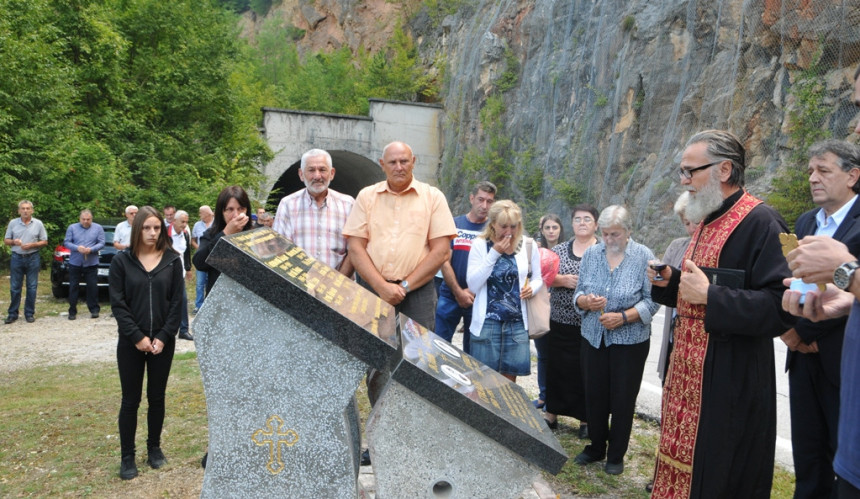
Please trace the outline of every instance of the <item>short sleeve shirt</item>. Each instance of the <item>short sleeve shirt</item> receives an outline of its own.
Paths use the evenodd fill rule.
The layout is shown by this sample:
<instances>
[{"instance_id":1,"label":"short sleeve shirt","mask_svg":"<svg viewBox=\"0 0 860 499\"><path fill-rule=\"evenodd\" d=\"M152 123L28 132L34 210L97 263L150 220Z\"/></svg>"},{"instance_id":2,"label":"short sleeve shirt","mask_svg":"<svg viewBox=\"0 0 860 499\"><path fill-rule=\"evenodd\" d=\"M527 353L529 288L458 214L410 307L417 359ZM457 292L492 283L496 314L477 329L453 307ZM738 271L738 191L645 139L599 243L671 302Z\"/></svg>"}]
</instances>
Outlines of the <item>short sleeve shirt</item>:
<instances>
[{"instance_id":1,"label":"short sleeve shirt","mask_svg":"<svg viewBox=\"0 0 860 499\"><path fill-rule=\"evenodd\" d=\"M502 254L495 264L487 282L487 301L488 299L486 318L504 322L522 322L523 318L520 296L518 267L514 255ZM487 241L488 248L492 246L492 242Z\"/></svg>"},{"instance_id":2,"label":"short sleeve shirt","mask_svg":"<svg viewBox=\"0 0 860 499\"><path fill-rule=\"evenodd\" d=\"M25 244L47 240L47 233L41 221L35 218L31 218L29 224L24 224L20 217L9 222L5 236L6 239L19 239ZM12 251L16 253L24 255L34 253L39 251L39 249L22 250L20 246L12 246Z\"/></svg>"},{"instance_id":3,"label":"short sleeve shirt","mask_svg":"<svg viewBox=\"0 0 860 499\"><path fill-rule=\"evenodd\" d=\"M127 220L120 223L115 227L114 236L114 243L118 243L126 246L130 245L131 238L131 234L132 228Z\"/></svg>"},{"instance_id":4,"label":"short sleeve shirt","mask_svg":"<svg viewBox=\"0 0 860 499\"><path fill-rule=\"evenodd\" d=\"M309 255L333 268L338 269L346 256L347 252L347 243L342 231L355 200L351 196L329 189L324 202L321 207L305 188L281 199L276 214L272 229L291 240Z\"/></svg>"},{"instance_id":5,"label":"short sleeve shirt","mask_svg":"<svg viewBox=\"0 0 860 499\"><path fill-rule=\"evenodd\" d=\"M409 186L398 194L390 190L385 180L360 190L342 233L348 237L361 237L368 240L367 251L375 267L386 280L402 280L412 272L430 251L429 241L439 237L453 238L457 233L453 218L444 195L440 190L425 183L413 179Z\"/></svg>"},{"instance_id":6,"label":"short sleeve shirt","mask_svg":"<svg viewBox=\"0 0 860 499\"><path fill-rule=\"evenodd\" d=\"M577 326L581 324L581 316L577 311L574 304L575 289L563 287L555 287L550 295L551 313L551 320L564 324ZM553 246L552 251L559 256L559 268L558 275L580 275L581 258L576 256L572 250L572 240Z\"/></svg>"}]
</instances>

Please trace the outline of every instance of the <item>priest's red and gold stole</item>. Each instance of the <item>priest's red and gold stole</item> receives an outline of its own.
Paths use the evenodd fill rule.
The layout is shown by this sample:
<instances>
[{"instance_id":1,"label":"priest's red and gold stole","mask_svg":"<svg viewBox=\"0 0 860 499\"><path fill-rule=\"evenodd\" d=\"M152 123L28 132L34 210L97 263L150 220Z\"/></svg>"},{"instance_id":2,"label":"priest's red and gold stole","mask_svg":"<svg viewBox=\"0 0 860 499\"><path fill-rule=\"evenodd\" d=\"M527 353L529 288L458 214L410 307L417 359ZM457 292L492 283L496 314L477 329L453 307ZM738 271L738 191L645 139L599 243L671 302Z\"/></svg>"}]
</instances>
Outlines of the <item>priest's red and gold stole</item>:
<instances>
[{"instance_id":1,"label":"priest's red and gold stole","mask_svg":"<svg viewBox=\"0 0 860 499\"><path fill-rule=\"evenodd\" d=\"M652 497L670 498L689 497L701 406L704 364L708 343L708 335L704 329L705 306L691 304L679 298L677 303L678 319L674 332L674 347L663 392L661 434L658 450L656 471ZM685 253L684 260L690 259L700 267L718 267L720 254L725 243L733 231L755 206L762 202L744 191L738 202L727 212L707 225L700 225Z\"/></svg>"}]
</instances>

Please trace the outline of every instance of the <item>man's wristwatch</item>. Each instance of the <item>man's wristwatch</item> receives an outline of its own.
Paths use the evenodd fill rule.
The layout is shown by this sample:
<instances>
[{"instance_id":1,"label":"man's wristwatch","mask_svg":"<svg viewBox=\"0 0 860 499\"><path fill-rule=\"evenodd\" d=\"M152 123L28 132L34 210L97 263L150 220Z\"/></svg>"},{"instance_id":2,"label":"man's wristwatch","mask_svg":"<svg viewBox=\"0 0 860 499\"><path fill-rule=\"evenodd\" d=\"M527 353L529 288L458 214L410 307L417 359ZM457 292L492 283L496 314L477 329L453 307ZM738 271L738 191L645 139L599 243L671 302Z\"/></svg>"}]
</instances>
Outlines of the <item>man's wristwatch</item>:
<instances>
[{"instance_id":1,"label":"man's wristwatch","mask_svg":"<svg viewBox=\"0 0 860 499\"><path fill-rule=\"evenodd\" d=\"M850 287L855 270L860 267L860 261L854 261L850 262L846 262L835 269L833 276L833 281L836 286L842 290L846 290Z\"/></svg>"},{"instance_id":2,"label":"man's wristwatch","mask_svg":"<svg viewBox=\"0 0 860 499\"><path fill-rule=\"evenodd\" d=\"M407 280L402 280L400 284L406 291L408 294L410 291L410 289L409 284Z\"/></svg>"}]
</instances>

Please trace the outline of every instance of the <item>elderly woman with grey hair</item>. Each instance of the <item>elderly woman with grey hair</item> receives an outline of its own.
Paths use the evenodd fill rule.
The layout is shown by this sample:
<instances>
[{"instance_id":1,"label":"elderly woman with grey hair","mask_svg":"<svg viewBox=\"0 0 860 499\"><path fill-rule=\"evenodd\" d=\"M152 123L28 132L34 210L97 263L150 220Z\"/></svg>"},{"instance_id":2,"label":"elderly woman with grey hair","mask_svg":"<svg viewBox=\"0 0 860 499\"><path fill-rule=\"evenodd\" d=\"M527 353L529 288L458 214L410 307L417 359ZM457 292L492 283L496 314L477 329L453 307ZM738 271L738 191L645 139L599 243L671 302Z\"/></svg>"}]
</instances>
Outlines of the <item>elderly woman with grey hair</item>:
<instances>
[{"instance_id":1,"label":"elderly woman with grey hair","mask_svg":"<svg viewBox=\"0 0 860 499\"><path fill-rule=\"evenodd\" d=\"M616 475L623 472L623 459L628 447L636 401L650 345L650 323L659 306L651 300L651 286L646 274L648 262L655 258L651 250L631 239L631 216L626 208L613 204L602 211L597 222L603 241L588 248L583 256L579 280L574 297L575 307L582 316L582 358L587 405L586 411L591 442L574 460L577 464L584 465L606 459L605 472ZM612 421L611 429L609 424L610 414Z\"/></svg>"},{"instance_id":2,"label":"elderly woman with grey hair","mask_svg":"<svg viewBox=\"0 0 860 499\"><path fill-rule=\"evenodd\" d=\"M687 235L673 240L664 252L662 262L672 267L681 268L685 252L697 227L700 220L692 221L686 217L686 209L689 202L689 191L684 191L678 198L674 206L674 211L679 217L685 229ZM666 306L663 333L661 340L661 348L657 368L658 376L663 383L668 370L668 361L673 345L674 320L676 308Z\"/></svg>"}]
</instances>

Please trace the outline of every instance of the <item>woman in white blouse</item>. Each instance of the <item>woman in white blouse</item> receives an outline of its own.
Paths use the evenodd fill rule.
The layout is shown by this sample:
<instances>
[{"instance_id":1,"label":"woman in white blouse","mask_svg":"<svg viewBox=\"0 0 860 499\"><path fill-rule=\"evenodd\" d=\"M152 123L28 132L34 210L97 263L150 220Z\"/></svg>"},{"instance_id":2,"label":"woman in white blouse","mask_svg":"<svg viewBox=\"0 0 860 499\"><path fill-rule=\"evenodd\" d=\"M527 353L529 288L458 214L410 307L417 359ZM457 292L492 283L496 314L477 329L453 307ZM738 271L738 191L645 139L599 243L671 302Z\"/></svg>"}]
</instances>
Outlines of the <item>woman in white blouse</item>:
<instances>
[{"instance_id":1,"label":"woman in white blouse","mask_svg":"<svg viewBox=\"0 0 860 499\"><path fill-rule=\"evenodd\" d=\"M469 257L467 276L468 287L475 293L471 326L471 355L511 380L516 382L516 377L530 374L530 357L527 308L524 300L530 299L543 283L541 277L540 255L536 244L532 240L531 262L530 266L522 236L523 232L521 210L513 201L502 200L494 202L489 211L487 223L483 233L473 241ZM529 265L532 271L529 279Z\"/></svg>"}]
</instances>

